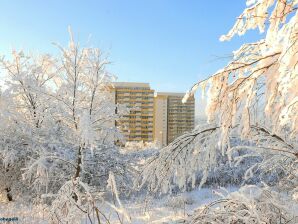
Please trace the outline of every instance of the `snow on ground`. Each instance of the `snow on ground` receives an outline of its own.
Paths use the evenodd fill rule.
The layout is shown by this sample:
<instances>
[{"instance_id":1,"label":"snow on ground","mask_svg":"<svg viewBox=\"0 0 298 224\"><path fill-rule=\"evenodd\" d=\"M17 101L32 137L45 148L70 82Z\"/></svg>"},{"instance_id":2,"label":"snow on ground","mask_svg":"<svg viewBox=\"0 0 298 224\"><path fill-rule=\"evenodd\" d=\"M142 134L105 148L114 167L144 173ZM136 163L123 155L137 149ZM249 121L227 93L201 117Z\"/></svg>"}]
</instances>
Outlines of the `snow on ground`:
<instances>
[{"instance_id":1,"label":"snow on ground","mask_svg":"<svg viewBox=\"0 0 298 224\"><path fill-rule=\"evenodd\" d=\"M150 197L141 197L134 201L122 201L125 208L127 212L130 216L133 224L145 224L150 223L154 224L171 223L177 223L188 216L198 207L209 203L214 200L218 199L219 197L214 191L223 191L219 189L209 188L205 188L203 189L198 189L188 192L183 193L173 196L165 196L159 199L154 198ZM112 223L120 223L116 216L108 213L113 213L113 210L105 210L106 214L111 218ZM229 192L233 192L239 189L238 187L228 187L226 190Z\"/></svg>"},{"instance_id":2,"label":"snow on ground","mask_svg":"<svg viewBox=\"0 0 298 224\"><path fill-rule=\"evenodd\" d=\"M191 214L198 207L209 203L214 200L218 199L219 197L214 191L221 191L223 190L212 188L204 188L202 189L197 189L192 191L170 196L164 196L160 198L154 198L151 196L141 196L137 198L125 201L122 201L123 206L130 217L133 224L167 224L165 223L172 224L177 223ZM2 203L0 206L0 217L18 217L19 221L18 223L26 224L41 223L49 223L45 221L48 214L45 209L41 207L36 208L36 207L24 205L19 203ZM115 212L112 208L105 206L105 208L100 207L102 212L109 218L111 224L116 224L120 223ZM226 191L231 192L238 190L238 187L228 187ZM89 223L87 218L82 221L82 223ZM129 223L124 219L123 223ZM121 213L119 218L122 218ZM101 221L105 224L104 220Z\"/></svg>"},{"instance_id":3,"label":"snow on ground","mask_svg":"<svg viewBox=\"0 0 298 224\"><path fill-rule=\"evenodd\" d=\"M41 206L36 206L15 202L7 202L5 203L0 203L0 218L17 218L18 220L16 221L6 222L9 223L32 224L44 224L48 223L47 220L47 212L45 208Z\"/></svg>"}]
</instances>

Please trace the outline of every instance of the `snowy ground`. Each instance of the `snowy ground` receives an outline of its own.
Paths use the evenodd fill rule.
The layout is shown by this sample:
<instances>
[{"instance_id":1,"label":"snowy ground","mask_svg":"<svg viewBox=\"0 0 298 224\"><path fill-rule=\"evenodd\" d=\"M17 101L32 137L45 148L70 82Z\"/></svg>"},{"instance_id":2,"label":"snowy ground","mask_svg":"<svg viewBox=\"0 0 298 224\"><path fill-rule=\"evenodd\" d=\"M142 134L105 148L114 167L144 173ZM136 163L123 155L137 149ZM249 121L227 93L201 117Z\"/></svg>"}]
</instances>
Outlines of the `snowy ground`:
<instances>
[{"instance_id":1,"label":"snowy ground","mask_svg":"<svg viewBox=\"0 0 298 224\"><path fill-rule=\"evenodd\" d=\"M220 197L213 192L220 189L214 189L206 188L204 189L199 189L189 192L184 193L174 196L168 196L158 199L148 198L142 198L135 202L123 202L123 204L131 218L132 223L136 224L151 223L179 223L179 221L185 218L193 212L196 208L200 206L208 203L219 198ZM233 187L229 187L226 191L232 192L237 190L239 188ZM117 218L112 222L117 224Z\"/></svg>"},{"instance_id":2,"label":"snowy ground","mask_svg":"<svg viewBox=\"0 0 298 224\"><path fill-rule=\"evenodd\" d=\"M174 196L166 196L159 199L150 197L140 197L134 200L122 201L124 207L131 219L131 223L135 224L156 223L154 224L169 223L178 223L192 213L195 208L208 203L220 197L213 192L220 190L218 189L204 188L199 190L199 189ZM30 207L20 204L9 203L9 204L2 203L0 206L0 217L18 217L20 222L13 222L16 223L46 223L46 211L41 207L37 208ZM112 224L120 223L114 210L107 207L102 210L110 220ZM234 187L230 187L226 189L230 192L237 190L238 188ZM123 223L129 223L124 217ZM87 219L81 223L88 223ZM119 217L123 218L121 213Z\"/></svg>"}]
</instances>

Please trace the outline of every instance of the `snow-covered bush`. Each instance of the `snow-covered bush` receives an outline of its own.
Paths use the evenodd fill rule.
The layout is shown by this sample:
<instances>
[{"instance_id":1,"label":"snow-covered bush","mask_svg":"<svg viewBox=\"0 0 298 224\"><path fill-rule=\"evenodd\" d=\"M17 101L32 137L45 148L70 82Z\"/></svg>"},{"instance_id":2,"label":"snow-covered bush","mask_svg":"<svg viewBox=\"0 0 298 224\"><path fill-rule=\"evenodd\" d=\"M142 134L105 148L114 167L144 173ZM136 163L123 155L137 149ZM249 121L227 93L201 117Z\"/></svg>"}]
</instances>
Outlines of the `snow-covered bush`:
<instances>
[{"instance_id":1,"label":"snow-covered bush","mask_svg":"<svg viewBox=\"0 0 298 224\"><path fill-rule=\"evenodd\" d=\"M214 201L207 205L199 208L189 219L187 223L195 224L212 223L216 224L227 223L241 223L245 224L258 223L287 223L292 224L297 223L298 218L297 213L298 205L295 203L287 196L274 191L267 187L261 188L251 185L246 185L235 192L231 193L226 196L222 195L221 199Z\"/></svg>"},{"instance_id":2,"label":"snow-covered bush","mask_svg":"<svg viewBox=\"0 0 298 224\"><path fill-rule=\"evenodd\" d=\"M157 143L155 142L146 142L141 141L137 142L127 142L125 143L125 147L123 147L122 151L129 152L139 151L146 150L155 150L159 148Z\"/></svg>"},{"instance_id":3,"label":"snow-covered bush","mask_svg":"<svg viewBox=\"0 0 298 224\"><path fill-rule=\"evenodd\" d=\"M188 196L181 194L182 195L172 196L168 198L168 199L165 203L165 205L174 209L180 208L184 208L186 205L190 205L194 204L195 200L189 196Z\"/></svg>"}]
</instances>

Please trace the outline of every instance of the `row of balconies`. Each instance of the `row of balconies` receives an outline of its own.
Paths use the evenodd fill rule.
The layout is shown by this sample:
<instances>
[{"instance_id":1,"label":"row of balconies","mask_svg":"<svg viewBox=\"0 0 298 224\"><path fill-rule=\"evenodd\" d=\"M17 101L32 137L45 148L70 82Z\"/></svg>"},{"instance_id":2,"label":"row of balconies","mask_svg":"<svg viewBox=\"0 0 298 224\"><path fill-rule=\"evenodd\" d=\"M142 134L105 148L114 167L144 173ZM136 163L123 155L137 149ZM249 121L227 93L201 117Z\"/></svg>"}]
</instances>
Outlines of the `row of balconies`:
<instances>
[{"instance_id":1,"label":"row of balconies","mask_svg":"<svg viewBox=\"0 0 298 224\"><path fill-rule=\"evenodd\" d=\"M146 101L142 102L138 101L139 102L131 101L118 101L117 104L124 104L128 105L132 107L139 106L139 107L144 106L152 106L152 108L154 104L153 103L153 102Z\"/></svg>"},{"instance_id":2,"label":"row of balconies","mask_svg":"<svg viewBox=\"0 0 298 224\"><path fill-rule=\"evenodd\" d=\"M147 115L149 114L146 114L142 115L144 114L139 115L133 114L127 114L129 115L125 115L124 118L128 118L133 119L133 118L148 119L153 118L153 114L152 116Z\"/></svg>"},{"instance_id":3,"label":"row of balconies","mask_svg":"<svg viewBox=\"0 0 298 224\"><path fill-rule=\"evenodd\" d=\"M131 96L117 95L116 99L118 100L116 101L126 99L132 100L136 101L134 100L144 100L149 101L147 100L154 101L154 98L153 97L149 97L145 95L143 96Z\"/></svg>"},{"instance_id":4,"label":"row of balconies","mask_svg":"<svg viewBox=\"0 0 298 224\"><path fill-rule=\"evenodd\" d=\"M124 137L131 138L149 138L147 139L151 138L149 139L153 138L153 135L134 135L128 134L123 136L126 136Z\"/></svg>"},{"instance_id":5,"label":"row of balconies","mask_svg":"<svg viewBox=\"0 0 298 224\"><path fill-rule=\"evenodd\" d=\"M147 118L146 120L143 119L141 123L144 124L153 124L153 120L151 121L150 122ZM133 120L127 119L128 121L128 123L132 123L132 124L136 123L140 123Z\"/></svg>"},{"instance_id":6,"label":"row of balconies","mask_svg":"<svg viewBox=\"0 0 298 224\"><path fill-rule=\"evenodd\" d=\"M179 123L168 123L168 126L173 128L174 127L185 128L183 127L187 128L195 123L191 122L181 122Z\"/></svg>"},{"instance_id":7,"label":"row of balconies","mask_svg":"<svg viewBox=\"0 0 298 224\"><path fill-rule=\"evenodd\" d=\"M132 126L126 125L128 126L124 126L126 127L122 129L125 130L132 130L137 131L135 130L140 131L146 131L150 130L151 131L153 130L153 126L149 127L141 126Z\"/></svg>"},{"instance_id":8,"label":"row of balconies","mask_svg":"<svg viewBox=\"0 0 298 224\"><path fill-rule=\"evenodd\" d=\"M194 121L194 117L184 116L186 117L181 116L177 117L173 116L169 116L168 118L168 122L187 122Z\"/></svg>"},{"instance_id":9,"label":"row of balconies","mask_svg":"<svg viewBox=\"0 0 298 224\"><path fill-rule=\"evenodd\" d=\"M154 91L150 90L146 90L134 91L118 90L116 92L117 95L122 94L124 94L128 95L126 94L133 95L151 95L149 96L153 95L152 96L154 95Z\"/></svg>"},{"instance_id":10,"label":"row of balconies","mask_svg":"<svg viewBox=\"0 0 298 224\"><path fill-rule=\"evenodd\" d=\"M171 111L172 110L181 112L179 111L194 111L195 110L194 107L184 106L186 107L168 107L168 110Z\"/></svg>"}]
</instances>

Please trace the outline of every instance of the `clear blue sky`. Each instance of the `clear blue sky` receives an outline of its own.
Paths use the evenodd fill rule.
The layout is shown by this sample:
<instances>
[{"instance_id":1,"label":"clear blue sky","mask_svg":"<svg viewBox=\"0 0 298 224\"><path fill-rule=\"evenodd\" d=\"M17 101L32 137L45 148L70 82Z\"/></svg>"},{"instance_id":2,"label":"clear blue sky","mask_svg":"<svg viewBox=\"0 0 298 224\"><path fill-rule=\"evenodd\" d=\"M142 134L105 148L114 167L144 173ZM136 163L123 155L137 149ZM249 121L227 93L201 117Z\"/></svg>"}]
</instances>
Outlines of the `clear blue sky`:
<instances>
[{"instance_id":1,"label":"clear blue sky","mask_svg":"<svg viewBox=\"0 0 298 224\"><path fill-rule=\"evenodd\" d=\"M0 2L0 54L8 54L12 48L29 50L35 52L45 52L58 53L51 43L55 41L65 45L68 39L67 26L71 26L76 38L82 43L86 43L90 33L92 46L101 48L110 54L110 59L113 63L109 69L122 81L149 82L156 91L186 91L194 82L211 74L224 65L228 60L214 60L219 56L227 56L244 42L253 41L259 39L258 32L254 31L243 37L233 39L229 42L220 42L219 37L230 29L234 23L236 17L245 9L245 0L232 0L228 1L220 0L207 1L197 0L93 0L74 0L70 1L54 0L44 0L40 1L28 0L9 0Z\"/></svg>"}]
</instances>

